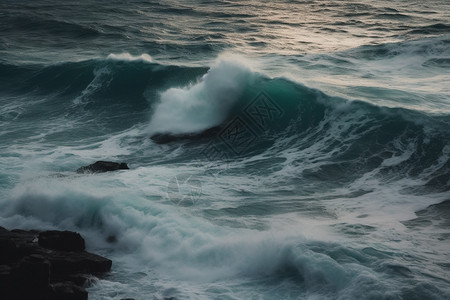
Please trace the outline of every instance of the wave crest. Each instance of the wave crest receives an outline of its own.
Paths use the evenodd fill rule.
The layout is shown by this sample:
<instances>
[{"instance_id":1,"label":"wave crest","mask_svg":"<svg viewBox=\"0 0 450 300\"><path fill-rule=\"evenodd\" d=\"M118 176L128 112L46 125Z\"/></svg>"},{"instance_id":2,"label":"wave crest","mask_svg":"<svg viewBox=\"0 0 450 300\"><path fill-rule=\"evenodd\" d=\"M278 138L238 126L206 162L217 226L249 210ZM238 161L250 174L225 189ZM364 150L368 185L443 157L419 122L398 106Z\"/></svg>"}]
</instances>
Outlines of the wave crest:
<instances>
[{"instance_id":1,"label":"wave crest","mask_svg":"<svg viewBox=\"0 0 450 300\"><path fill-rule=\"evenodd\" d=\"M219 58L213 67L197 82L187 87L175 88L170 88L161 94L161 100L156 107L149 125L149 130L151 134L160 133L166 133L181 134L198 132L221 124L227 117L234 103L238 100L244 89L251 73L249 68L239 60L227 58L223 59Z\"/></svg>"},{"instance_id":2,"label":"wave crest","mask_svg":"<svg viewBox=\"0 0 450 300\"><path fill-rule=\"evenodd\" d=\"M150 55L146 54L145 53L137 56L135 56L129 53L125 52L124 53L116 54L112 53L107 56L107 59L115 60L128 61L140 61L152 63L153 61L152 57Z\"/></svg>"}]
</instances>

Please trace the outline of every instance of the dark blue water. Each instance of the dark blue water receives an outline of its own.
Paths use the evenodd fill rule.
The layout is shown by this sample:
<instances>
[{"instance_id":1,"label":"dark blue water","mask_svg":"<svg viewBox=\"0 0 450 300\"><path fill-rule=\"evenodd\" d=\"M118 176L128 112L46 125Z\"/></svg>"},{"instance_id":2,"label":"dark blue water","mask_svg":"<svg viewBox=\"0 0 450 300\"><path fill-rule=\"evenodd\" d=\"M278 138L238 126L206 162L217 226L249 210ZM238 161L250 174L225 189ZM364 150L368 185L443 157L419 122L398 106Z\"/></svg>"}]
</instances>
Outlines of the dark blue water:
<instances>
[{"instance_id":1,"label":"dark blue water","mask_svg":"<svg viewBox=\"0 0 450 300\"><path fill-rule=\"evenodd\" d=\"M445 1L274 1L266 4L253 1L86 1L65 4L59 1L5 1L0 2L0 225L8 228L67 229L83 233L89 249L113 259L113 271L105 277L93 280L89 299L162 299L166 297L184 299L450 299L450 207L450 5ZM98 160L126 161L132 170L100 175L78 175L73 170ZM184 139L160 145L151 136L190 136L213 127L219 128L202 139Z\"/></svg>"}]
</instances>

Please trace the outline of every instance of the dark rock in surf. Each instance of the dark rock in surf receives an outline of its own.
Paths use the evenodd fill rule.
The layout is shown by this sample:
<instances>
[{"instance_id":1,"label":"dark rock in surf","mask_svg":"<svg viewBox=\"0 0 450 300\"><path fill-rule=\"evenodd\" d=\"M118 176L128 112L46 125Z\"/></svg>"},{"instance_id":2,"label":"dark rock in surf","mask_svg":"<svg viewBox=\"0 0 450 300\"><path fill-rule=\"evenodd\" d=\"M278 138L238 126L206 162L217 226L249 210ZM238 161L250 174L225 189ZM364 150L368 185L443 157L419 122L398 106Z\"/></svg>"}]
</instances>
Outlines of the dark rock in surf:
<instances>
[{"instance_id":1,"label":"dark rock in surf","mask_svg":"<svg viewBox=\"0 0 450 300\"><path fill-rule=\"evenodd\" d=\"M76 172L79 173L101 173L120 170L128 170L129 168L127 164L125 163L119 163L107 161L98 161L93 164L79 168Z\"/></svg>"},{"instance_id":2,"label":"dark rock in surf","mask_svg":"<svg viewBox=\"0 0 450 300\"><path fill-rule=\"evenodd\" d=\"M102 273L110 271L112 263L111 260L105 258L85 251L79 252L72 252L69 254L66 252L56 251L48 256L48 260L50 261L51 265L52 274L56 276L65 277L68 275L81 273L84 274L95 274Z\"/></svg>"},{"instance_id":3,"label":"dark rock in surf","mask_svg":"<svg viewBox=\"0 0 450 300\"><path fill-rule=\"evenodd\" d=\"M88 300L88 295L87 291L83 288L73 283L73 282L68 281L66 282L56 283L50 285L49 300L58 300L62 299L73 300Z\"/></svg>"},{"instance_id":4,"label":"dark rock in surf","mask_svg":"<svg viewBox=\"0 0 450 300\"><path fill-rule=\"evenodd\" d=\"M0 299L21 300L25 299L42 300L64 299L83 300L87 299L87 293L83 286L89 276L93 274L97 275L110 271L112 264L111 260L85 251L85 241L78 233L67 231L46 231L40 232L36 231L14 230L10 231L0 226Z\"/></svg>"},{"instance_id":5,"label":"dark rock in surf","mask_svg":"<svg viewBox=\"0 0 450 300\"><path fill-rule=\"evenodd\" d=\"M11 294L11 287L13 283L12 280L12 269L13 268L8 265L0 265L0 297L3 299L8 299L7 295Z\"/></svg>"},{"instance_id":6,"label":"dark rock in surf","mask_svg":"<svg viewBox=\"0 0 450 300\"><path fill-rule=\"evenodd\" d=\"M43 255L37 254L32 254L21 259L18 265L13 271L13 285L16 286L20 296L24 299L45 299L45 295L47 294L50 281L50 262Z\"/></svg>"},{"instance_id":7,"label":"dark rock in surf","mask_svg":"<svg viewBox=\"0 0 450 300\"><path fill-rule=\"evenodd\" d=\"M68 231L59 231L54 230L50 231L46 231L39 233L38 242L39 246L44 248L65 251L81 251L85 250L85 244L84 240L79 233Z\"/></svg>"},{"instance_id":8,"label":"dark rock in surf","mask_svg":"<svg viewBox=\"0 0 450 300\"><path fill-rule=\"evenodd\" d=\"M155 143L162 144L186 140L198 140L215 137L219 134L222 129L222 127L220 126L216 126L200 132L194 133L179 134L163 133L157 133L150 137Z\"/></svg>"},{"instance_id":9,"label":"dark rock in surf","mask_svg":"<svg viewBox=\"0 0 450 300\"><path fill-rule=\"evenodd\" d=\"M0 264L5 263L15 258L17 252L17 248L15 243L13 240L5 239L1 239L0 237Z\"/></svg>"}]
</instances>

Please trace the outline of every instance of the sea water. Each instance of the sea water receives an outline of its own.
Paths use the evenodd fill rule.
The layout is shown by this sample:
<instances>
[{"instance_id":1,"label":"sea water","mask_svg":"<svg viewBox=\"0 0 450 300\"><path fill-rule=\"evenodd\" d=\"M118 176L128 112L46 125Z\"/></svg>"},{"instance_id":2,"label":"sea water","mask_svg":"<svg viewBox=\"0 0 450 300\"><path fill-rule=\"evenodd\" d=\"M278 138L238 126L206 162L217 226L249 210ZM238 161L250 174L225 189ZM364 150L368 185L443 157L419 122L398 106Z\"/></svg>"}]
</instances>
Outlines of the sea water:
<instances>
[{"instance_id":1,"label":"sea water","mask_svg":"<svg viewBox=\"0 0 450 300\"><path fill-rule=\"evenodd\" d=\"M84 235L89 250L114 260L111 273L93 280L88 290L90 299L337 299L450 299L450 2L442 0L420 1L409 0L295 1L206 0L166 1L22 1L2 0L0 6L0 225L9 228L74 230ZM100 174L75 174L75 169L98 160L127 162L131 170ZM202 139L185 139L160 145L151 139L153 134L188 135L218 126L218 131Z\"/></svg>"}]
</instances>

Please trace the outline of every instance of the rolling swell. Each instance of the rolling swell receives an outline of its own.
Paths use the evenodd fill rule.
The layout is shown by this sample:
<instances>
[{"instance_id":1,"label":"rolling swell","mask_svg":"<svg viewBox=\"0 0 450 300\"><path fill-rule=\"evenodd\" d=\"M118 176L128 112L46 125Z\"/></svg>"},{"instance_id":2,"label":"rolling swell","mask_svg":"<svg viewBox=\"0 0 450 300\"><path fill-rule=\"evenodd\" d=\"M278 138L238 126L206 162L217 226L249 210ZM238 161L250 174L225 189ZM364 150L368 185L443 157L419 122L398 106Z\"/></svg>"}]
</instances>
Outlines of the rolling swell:
<instances>
[{"instance_id":1,"label":"rolling swell","mask_svg":"<svg viewBox=\"0 0 450 300\"><path fill-rule=\"evenodd\" d=\"M228 158L241 158L264 154L279 147L294 150L299 156L292 162L299 166L297 175L310 180L318 180L336 185L349 184L368 172L374 172L387 181L396 180L405 175L420 181L418 189L449 191L449 179L449 116L436 116L401 108L381 107L359 101L352 101L327 95L320 91L283 78L270 78L228 58L220 59L211 69L163 65L152 62L144 56L116 55L109 58L51 65L16 65L0 64L1 93L9 97L24 97L24 102L32 102L13 117L27 121L45 120L62 117L74 120L83 128L99 127L88 134L120 131L137 125L146 127L142 132L144 137L156 133L176 134L181 133L193 134L218 126L221 130L215 130L195 141L182 141L193 146L186 148L182 155L190 159L198 156L198 152L213 140L226 154ZM243 132L243 145L237 147L224 137L228 129ZM12 117L2 114L2 121L8 123ZM167 110L162 106L169 104Z\"/></svg>"},{"instance_id":2,"label":"rolling swell","mask_svg":"<svg viewBox=\"0 0 450 300\"><path fill-rule=\"evenodd\" d=\"M21 99L16 119L25 121L34 120L46 120L63 116L84 122L94 120L106 128L113 127L120 130L125 129L135 124L146 120L151 101L155 101L159 92L173 85L184 85L205 71L200 69L160 65L141 60L129 60L109 58L76 62L68 62L50 65L33 64L25 65L0 64L0 92L5 100L4 106L8 106L7 99Z\"/></svg>"},{"instance_id":3,"label":"rolling swell","mask_svg":"<svg viewBox=\"0 0 450 300\"><path fill-rule=\"evenodd\" d=\"M349 101L341 98L331 97L321 92L281 78L259 78L258 87L249 87L228 118L222 125L223 130L214 139L220 144L230 157L250 157L258 155L283 158L283 150L296 153L293 163L297 169L297 175L312 182L321 181L328 185L337 187L354 182L366 174L380 178L386 183L397 181L405 177L416 180L416 186L406 187L405 192L442 192L450 190L449 127L450 119L446 116L436 116L401 108L380 107L360 101ZM235 127L236 119L242 120L239 130L247 133L247 139L257 136L248 146L239 153L230 150L230 145L224 145L224 132ZM267 115L263 126L258 126L258 121L246 112L262 94L279 108L281 114L277 116L275 109L271 118Z\"/></svg>"},{"instance_id":4,"label":"rolling swell","mask_svg":"<svg viewBox=\"0 0 450 300\"><path fill-rule=\"evenodd\" d=\"M98 85L104 85L102 96L112 98L126 94L130 95L129 99L136 98L132 96L142 96L144 89L162 89L171 85L186 84L194 76L202 73L203 69L187 68L172 66L166 66L150 63L143 60L125 60L115 59L113 55L111 59L103 59L61 63L52 65L20 65L0 64L0 78L10 80L3 80L0 84L3 93L25 94L30 92L39 95L46 95L53 94L72 97L84 91L95 79L98 74L109 74L99 80Z\"/></svg>"}]
</instances>

